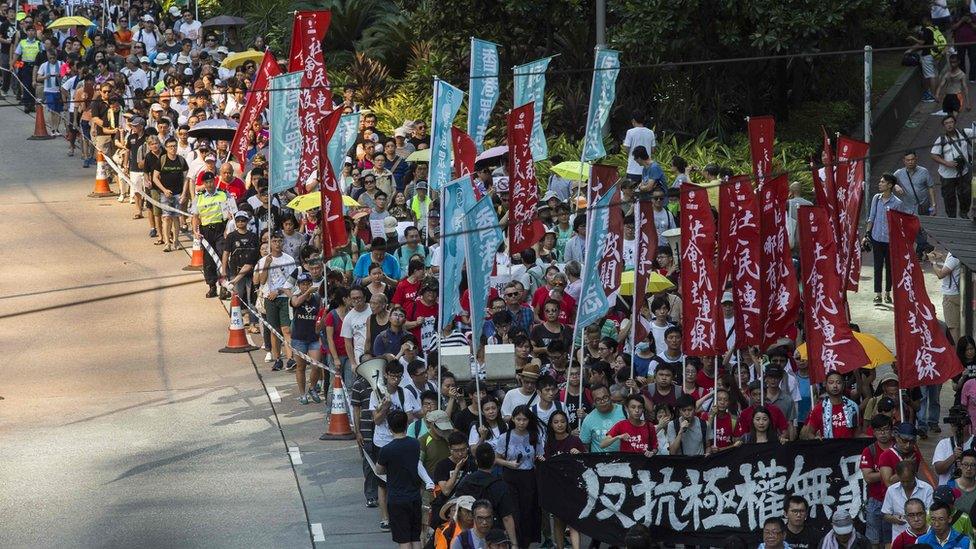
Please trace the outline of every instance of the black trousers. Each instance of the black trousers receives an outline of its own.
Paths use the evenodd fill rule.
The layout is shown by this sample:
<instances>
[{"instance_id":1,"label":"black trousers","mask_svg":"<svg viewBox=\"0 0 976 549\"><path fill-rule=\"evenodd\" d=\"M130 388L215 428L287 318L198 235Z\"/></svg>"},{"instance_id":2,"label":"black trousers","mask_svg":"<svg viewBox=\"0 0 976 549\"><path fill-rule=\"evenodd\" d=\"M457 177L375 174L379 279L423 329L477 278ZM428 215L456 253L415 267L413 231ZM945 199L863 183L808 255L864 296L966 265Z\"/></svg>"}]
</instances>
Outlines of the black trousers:
<instances>
[{"instance_id":1,"label":"black trousers","mask_svg":"<svg viewBox=\"0 0 976 549\"><path fill-rule=\"evenodd\" d=\"M876 241L871 237L874 267L874 289L875 293L882 293L882 270L884 271L885 279L884 291L890 292L892 287L892 277L889 247L889 243Z\"/></svg>"},{"instance_id":2,"label":"black trousers","mask_svg":"<svg viewBox=\"0 0 976 549\"><path fill-rule=\"evenodd\" d=\"M518 547L528 547L532 543L538 543L541 531L541 512L538 501L538 490L534 470L515 470L504 467L502 476L506 483L513 502L517 510L514 515L517 543Z\"/></svg>"},{"instance_id":3,"label":"black trousers","mask_svg":"<svg viewBox=\"0 0 976 549\"><path fill-rule=\"evenodd\" d=\"M33 76L32 74L34 63L25 63L22 67L17 70L17 76L22 88L21 104L24 108L26 112L34 112L35 100L34 96L35 90L32 81Z\"/></svg>"},{"instance_id":4,"label":"black trousers","mask_svg":"<svg viewBox=\"0 0 976 549\"><path fill-rule=\"evenodd\" d=\"M969 172L960 177L950 178L942 178L941 185L941 195L943 199L945 207L946 215L951 218L957 217L957 205L959 217L968 217L971 205L971 178Z\"/></svg>"},{"instance_id":5,"label":"black trousers","mask_svg":"<svg viewBox=\"0 0 976 549\"><path fill-rule=\"evenodd\" d=\"M201 226L200 231L203 240L207 242L213 249L219 257L222 253L223 249L223 234L225 226L222 222L215 224ZM206 283L210 286L214 286L217 282L219 275L219 267L205 247L204 252L204 263L203 270Z\"/></svg>"}]
</instances>

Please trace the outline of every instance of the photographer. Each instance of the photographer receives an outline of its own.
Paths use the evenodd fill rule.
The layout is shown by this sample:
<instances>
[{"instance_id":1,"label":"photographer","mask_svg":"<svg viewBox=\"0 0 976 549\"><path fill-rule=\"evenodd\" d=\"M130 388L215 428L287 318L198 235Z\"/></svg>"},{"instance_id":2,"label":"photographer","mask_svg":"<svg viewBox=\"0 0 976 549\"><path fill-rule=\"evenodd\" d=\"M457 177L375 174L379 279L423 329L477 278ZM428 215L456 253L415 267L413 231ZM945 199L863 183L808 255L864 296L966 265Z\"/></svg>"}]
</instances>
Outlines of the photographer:
<instances>
[{"instance_id":1,"label":"photographer","mask_svg":"<svg viewBox=\"0 0 976 549\"><path fill-rule=\"evenodd\" d=\"M950 114L944 117L942 121L944 132L936 141L930 151L931 159L938 164L938 172L942 182L941 192L945 206L946 216L951 217L957 217L957 203L960 216L968 216L971 204L970 181L971 177L970 164L972 160L972 153L970 140L975 136L972 128L960 130L956 129L956 117Z\"/></svg>"},{"instance_id":2,"label":"photographer","mask_svg":"<svg viewBox=\"0 0 976 549\"><path fill-rule=\"evenodd\" d=\"M951 429L950 435L940 440L935 449L933 456L934 469L938 476L939 485L945 485L950 479L958 477L960 473L959 464L963 451L974 449L974 437L966 432L971 423L965 406L956 405L951 407L947 417L943 419L943 423L949 425Z\"/></svg>"}]
</instances>

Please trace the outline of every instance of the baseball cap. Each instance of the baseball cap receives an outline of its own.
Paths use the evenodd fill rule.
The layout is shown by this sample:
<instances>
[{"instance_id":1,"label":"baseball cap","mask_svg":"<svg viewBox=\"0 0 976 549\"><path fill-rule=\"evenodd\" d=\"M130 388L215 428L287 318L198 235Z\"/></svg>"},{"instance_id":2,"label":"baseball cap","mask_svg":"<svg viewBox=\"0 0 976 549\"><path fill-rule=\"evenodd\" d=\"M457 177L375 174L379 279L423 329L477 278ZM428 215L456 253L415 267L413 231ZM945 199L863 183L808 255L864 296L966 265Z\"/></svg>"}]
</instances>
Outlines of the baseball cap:
<instances>
[{"instance_id":1,"label":"baseball cap","mask_svg":"<svg viewBox=\"0 0 976 549\"><path fill-rule=\"evenodd\" d=\"M175 16L179 16L181 12L180 11L179 7L175 6L171 6L168 11L171 15Z\"/></svg>"},{"instance_id":2,"label":"baseball cap","mask_svg":"<svg viewBox=\"0 0 976 549\"><path fill-rule=\"evenodd\" d=\"M838 535L846 535L851 533L854 528L852 519L849 513L845 510L836 510L831 519L831 523L833 532Z\"/></svg>"},{"instance_id":3,"label":"baseball cap","mask_svg":"<svg viewBox=\"0 0 976 549\"><path fill-rule=\"evenodd\" d=\"M428 188L428 182L425 180L420 180L416 183L415 188L418 189L422 189L427 190Z\"/></svg>"},{"instance_id":4,"label":"baseball cap","mask_svg":"<svg viewBox=\"0 0 976 549\"><path fill-rule=\"evenodd\" d=\"M243 219L248 220L250 219L250 215L247 211L243 210L240 210L235 213L235 219Z\"/></svg>"},{"instance_id":5,"label":"baseball cap","mask_svg":"<svg viewBox=\"0 0 976 549\"><path fill-rule=\"evenodd\" d=\"M436 427L443 430L452 430L453 426L447 413L441 410L432 410L426 414L425 419Z\"/></svg>"},{"instance_id":6,"label":"baseball cap","mask_svg":"<svg viewBox=\"0 0 976 549\"><path fill-rule=\"evenodd\" d=\"M139 60L140 63L150 63L150 60L148 56L142 56Z\"/></svg>"},{"instance_id":7,"label":"baseball cap","mask_svg":"<svg viewBox=\"0 0 976 549\"><path fill-rule=\"evenodd\" d=\"M722 296L721 303L734 302L732 292L728 291L725 291Z\"/></svg>"},{"instance_id":8,"label":"baseball cap","mask_svg":"<svg viewBox=\"0 0 976 549\"><path fill-rule=\"evenodd\" d=\"M142 18L142 21L149 22L155 22L155 20L153 16L149 14L145 14Z\"/></svg>"},{"instance_id":9,"label":"baseball cap","mask_svg":"<svg viewBox=\"0 0 976 549\"><path fill-rule=\"evenodd\" d=\"M404 128L401 127L394 130L394 137L407 137L408 133Z\"/></svg>"},{"instance_id":10,"label":"baseball cap","mask_svg":"<svg viewBox=\"0 0 976 549\"><path fill-rule=\"evenodd\" d=\"M165 110L163 106L158 103L153 103L151 107L150 108L151 111L163 111Z\"/></svg>"},{"instance_id":11,"label":"baseball cap","mask_svg":"<svg viewBox=\"0 0 976 549\"><path fill-rule=\"evenodd\" d=\"M205 162L216 162L216 156L213 154L209 154L204 158Z\"/></svg>"},{"instance_id":12,"label":"baseball cap","mask_svg":"<svg viewBox=\"0 0 976 549\"><path fill-rule=\"evenodd\" d=\"M951 506L955 504L956 499L961 495L961 492L956 489L943 485L936 488L932 496L933 502L939 502L947 504Z\"/></svg>"},{"instance_id":13,"label":"baseball cap","mask_svg":"<svg viewBox=\"0 0 976 549\"><path fill-rule=\"evenodd\" d=\"M885 396L878 400L877 409L880 412L887 412L891 411L895 409L895 401L889 397Z\"/></svg>"},{"instance_id":14,"label":"baseball cap","mask_svg":"<svg viewBox=\"0 0 976 549\"><path fill-rule=\"evenodd\" d=\"M298 275L297 280L298 283L307 282L311 282L312 278L310 274L306 272L303 272Z\"/></svg>"},{"instance_id":15,"label":"baseball cap","mask_svg":"<svg viewBox=\"0 0 976 549\"><path fill-rule=\"evenodd\" d=\"M129 122L131 125L144 126L146 123L145 119L139 116L133 116Z\"/></svg>"},{"instance_id":16,"label":"baseball cap","mask_svg":"<svg viewBox=\"0 0 976 549\"><path fill-rule=\"evenodd\" d=\"M228 47L224 46L219 46L216 50L217 53L223 54L225 55L229 53Z\"/></svg>"},{"instance_id":17,"label":"baseball cap","mask_svg":"<svg viewBox=\"0 0 976 549\"><path fill-rule=\"evenodd\" d=\"M896 436L906 439L915 440L917 436L917 432L916 428L912 423L903 422L898 424L895 432Z\"/></svg>"},{"instance_id":18,"label":"baseball cap","mask_svg":"<svg viewBox=\"0 0 976 549\"><path fill-rule=\"evenodd\" d=\"M211 172L203 172L201 176L202 180L206 182L207 181L211 181L215 180L215 174Z\"/></svg>"},{"instance_id":19,"label":"baseball cap","mask_svg":"<svg viewBox=\"0 0 976 549\"><path fill-rule=\"evenodd\" d=\"M396 218L391 216L389 216L384 219L384 229L389 232L393 231L397 229L398 222Z\"/></svg>"}]
</instances>

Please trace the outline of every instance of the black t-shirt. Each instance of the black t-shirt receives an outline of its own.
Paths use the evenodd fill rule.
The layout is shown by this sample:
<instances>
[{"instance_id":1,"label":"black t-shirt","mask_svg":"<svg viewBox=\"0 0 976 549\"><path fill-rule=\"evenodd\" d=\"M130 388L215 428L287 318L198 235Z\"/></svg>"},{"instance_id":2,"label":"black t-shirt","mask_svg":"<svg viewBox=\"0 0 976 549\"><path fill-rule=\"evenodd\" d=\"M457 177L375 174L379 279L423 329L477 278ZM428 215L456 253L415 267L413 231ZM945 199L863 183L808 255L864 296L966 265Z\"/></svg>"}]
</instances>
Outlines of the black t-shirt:
<instances>
[{"instance_id":1,"label":"black t-shirt","mask_svg":"<svg viewBox=\"0 0 976 549\"><path fill-rule=\"evenodd\" d=\"M293 317L291 338L295 340L307 342L314 342L318 340L318 335L315 331L315 323L321 303L319 296L313 293L304 303L293 308Z\"/></svg>"},{"instance_id":2,"label":"black t-shirt","mask_svg":"<svg viewBox=\"0 0 976 549\"><path fill-rule=\"evenodd\" d=\"M155 154L151 152L147 152L144 161L144 167L143 171L147 176L151 176L155 171L158 171L159 167L159 157ZM153 185L151 181L147 182L147 187L152 187Z\"/></svg>"},{"instance_id":3,"label":"black t-shirt","mask_svg":"<svg viewBox=\"0 0 976 549\"><path fill-rule=\"evenodd\" d=\"M477 413L471 412L467 407L465 407L454 414L452 418L452 422L456 430L462 433L470 433L471 424L477 423L478 419Z\"/></svg>"},{"instance_id":4,"label":"black t-shirt","mask_svg":"<svg viewBox=\"0 0 976 549\"><path fill-rule=\"evenodd\" d=\"M930 28L923 26L921 26L916 36L921 40L923 44L934 44L934 34ZM921 56L932 55L932 47L925 47L918 50Z\"/></svg>"},{"instance_id":5,"label":"black t-shirt","mask_svg":"<svg viewBox=\"0 0 976 549\"><path fill-rule=\"evenodd\" d=\"M243 234L235 230L226 236L224 240L224 250L228 251L229 255L228 260L228 268L230 276L236 276L244 265L255 265L259 258L259 243L256 235L251 231L245 231Z\"/></svg>"},{"instance_id":6,"label":"black t-shirt","mask_svg":"<svg viewBox=\"0 0 976 549\"><path fill-rule=\"evenodd\" d=\"M438 462L434 469L432 479L435 484L440 482L449 480L451 472L455 469L455 463L448 457ZM467 475L477 470L473 457L469 455L466 459L467 463L462 467L458 481L455 484L455 490L462 479Z\"/></svg>"},{"instance_id":7,"label":"black t-shirt","mask_svg":"<svg viewBox=\"0 0 976 549\"><path fill-rule=\"evenodd\" d=\"M419 150L419 146L421 143L426 145L428 149L430 146L430 138L431 140L429 133L423 138L418 138L414 136L407 137L409 138L406 140Z\"/></svg>"},{"instance_id":8,"label":"black t-shirt","mask_svg":"<svg viewBox=\"0 0 976 549\"><path fill-rule=\"evenodd\" d=\"M158 170L160 174L160 182L165 188L175 195L179 195L183 191L186 174L188 170L188 166L185 160L182 156L177 155L176 159L170 159L165 153L160 157Z\"/></svg>"},{"instance_id":9,"label":"black t-shirt","mask_svg":"<svg viewBox=\"0 0 976 549\"><path fill-rule=\"evenodd\" d=\"M108 116L109 106L105 101L99 99L94 101L91 106L91 116L94 118L99 118L102 122L104 126L113 128L118 126L118 117L122 115L120 111L115 114L114 125ZM101 127L95 124L91 124L96 136L109 135L103 132Z\"/></svg>"},{"instance_id":10,"label":"black t-shirt","mask_svg":"<svg viewBox=\"0 0 976 549\"><path fill-rule=\"evenodd\" d=\"M17 32L17 28L16 24L12 24L5 19L0 25L0 38L7 40L12 40ZM0 53L9 54L14 46L14 44L0 44Z\"/></svg>"},{"instance_id":11,"label":"black t-shirt","mask_svg":"<svg viewBox=\"0 0 976 549\"><path fill-rule=\"evenodd\" d=\"M481 470L477 470L464 477L457 485L454 492L454 496L470 495L477 499L487 499L491 502L494 513L496 527L501 527L502 519L507 516L514 516L515 506L507 485L505 481Z\"/></svg>"},{"instance_id":12,"label":"black t-shirt","mask_svg":"<svg viewBox=\"0 0 976 549\"><path fill-rule=\"evenodd\" d=\"M547 347L553 340L562 339L568 348L571 342L571 330L560 324L560 332L556 333L552 332L545 327L545 325L540 323L531 329L531 340L534 347Z\"/></svg>"},{"instance_id":13,"label":"black t-shirt","mask_svg":"<svg viewBox=\"0 0 976 549\"><path fill-rule=\"evenodd\" d=\"M138 164L139 148L145 143L146 135L142 133L138 135L134 133L130 133L126 139L126 147L128 152L129 166L130 173L139 171Z\"/></svg>"},{"instance_id":14,"label":"black t-shirt","mask_svg":"<svg viewBox=\"0 0 976 549\"><path fill-rule=\"evenodd\" d=\"M794 535L788 528L786 532L785 542L793 549L817 549L825 535L825 533L817 531L812 527L808 525L799 533Z\"/></svg>"},{"instance_id":15,"label":"black t-shirt","mask_svg":"<svg viewBox=\"0 0 976 549\"><path fill-rule=\"evenodd\" d=\"M395 439L381 448L380 447L377 463L386 467L388 501L396 503L408 503L420 500L420 489L422 485L417 469L420 458L420 448L418 440L408 437Z\"/></svg>"}]
</instances>

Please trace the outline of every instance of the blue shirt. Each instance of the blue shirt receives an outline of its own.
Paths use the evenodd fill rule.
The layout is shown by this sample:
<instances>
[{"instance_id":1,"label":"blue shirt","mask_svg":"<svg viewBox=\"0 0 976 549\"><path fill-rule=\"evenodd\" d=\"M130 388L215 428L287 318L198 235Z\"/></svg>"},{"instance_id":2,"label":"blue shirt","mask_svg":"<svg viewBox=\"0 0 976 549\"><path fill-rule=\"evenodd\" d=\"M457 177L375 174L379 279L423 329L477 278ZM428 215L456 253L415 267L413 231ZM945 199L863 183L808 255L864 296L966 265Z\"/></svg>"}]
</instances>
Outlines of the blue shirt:
<instances>
[{"instance_id":1,"label":"blue shirt","mask_svg":"<svg viewBox=\"0 0 976 549\"><path fill-rule=\"evenodd\" d=\"M919 537L916 541L917 544L927 544L933 549L970 549L970 539L952 528L950 531L949 537L945 544L940 544L937 539L934 531L930 528L929 532Z\"/></svg>"},{"instance_id":2,"label":"blue shirt","mask_svg":"<svg viewBox=\"0 0 976 549\"><path fill-rule=\"evenodd\" d=\"M395 280L401 279L401 270L398 261L390 254L386 253L381 267L385 275ZM353 277L358 280L367 277L369 273L369 268L373 261L372 256L369 252L360 256L353 270Z\"/></svg>"},{"instance_id":3,"label":"blue shirt","mask_svg":"<svg viewBox=\"0 0 976 549\"><path fill-rule=\"evenodd\" d=\"M648 166L642 168L642 172L641 177L643 181L653 180L665 190L667 189L667 185L665 175L660 165L656 161L652 161Z\"/></svg>"},{"instance_id":4,"label":"blue shirt","mask_svg":"<svg viewBox=\"0 0 976 549\"><path fill-rule=\"evenodd\" d=\"M590 452L598 453L605 452L615 452L619 451L619 441L614 441L611 445L606 448L600 448L600 443L606 435L609 430L618 422L626 418L622 407L615 403L611 412L604 414L600 412L595 408L590 412L585 417L580 428L579 438L589 449Z\"/></svg>"},{"instance_id":5,"label":"blue shirt","mask_svg":"<svg viewBox=\"0 0 976 549\"><path fill-rule=\"evenodd\" d=\"M872 198L868 220L872 224L871 239L878 242L886 243L890 242L887 215L887 210L903 211L901 200L892 194L887 200L884 200L880 192Z\"/></svg>"},{"instance_id":6,"label":"blue shirt","mask_svg":"<svg viewBox=\"0 0 976 549\"><path fill-rule=\"evenodd\" d=\"M805 377L798 375L796 376L798 383L798 390L801 396L800 400L797 404L797 422L805 423L812 407L810 392L810 381L809 377Z\"/></svg>"}]
</instances>

